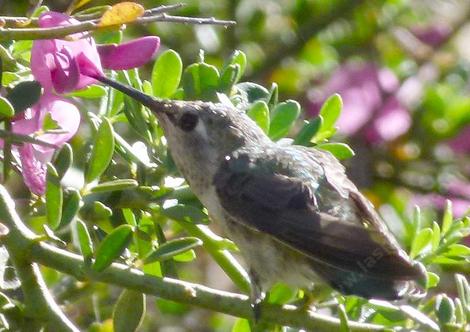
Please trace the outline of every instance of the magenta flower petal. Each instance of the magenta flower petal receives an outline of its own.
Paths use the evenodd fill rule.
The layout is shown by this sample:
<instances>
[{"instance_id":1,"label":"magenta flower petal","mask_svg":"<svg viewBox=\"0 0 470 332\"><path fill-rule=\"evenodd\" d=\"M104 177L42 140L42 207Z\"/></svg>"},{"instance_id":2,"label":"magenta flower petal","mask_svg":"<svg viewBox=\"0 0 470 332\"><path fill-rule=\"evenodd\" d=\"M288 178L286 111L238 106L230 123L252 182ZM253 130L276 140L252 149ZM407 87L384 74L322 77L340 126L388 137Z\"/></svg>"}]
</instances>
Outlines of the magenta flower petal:
<instances>
[{"instance_id":1,"label":"magenta flower petal","mask_svg":"<svg viewBox=\"0 0 470 332\"><path fill-rule=\"evenodd\" d=\"M470 126L463 128L459 134L453 138L448 141L447 142L451 149L456 153L466 154L466 153L470 152Z\"/></svg>"},{"instance_id":2,"label":"magenta flower petal","mask_svg":"<svg viewBox=\"0 0 470 332\"><path fill-rule=\"evenodd\" d=\"M121 44L98 45L98 50L103 68L117 70L121 70L139 67L150 61L159 48L160 40L158 37L150 36L140 38Z\"/></svg>"},{"instance_id":3,"label":"magenta flower petal","mask_svg":"<svg viewBox=\"0 0 470 332\"><path fill-rule=\"evenodd\" d=\"M376 143L391 141L406 133L410 127L412 122L410 114L405 108L401 106L398 100L395 96L391 96L385 103L377 114L372 124L368 129L366 133L366 136L369 142Z\"/></svg>"},{"instance_id":4,"label":"magenta flower petal","mask_svg":"<svg viewBox=\"0 0 470 332\"><path fill-rule=\"evenodd\" d=\"M54 90L59 93L69 92L74 90L83 88L95 82L95 80L85 75L77 74L77 67L80 74L84 70L92 70L103 75L99 55L97 51L95 42L91 37L85 38L83 34L75 34L70 37L76 40L70 41L58 39L48 40L34 40L31 55L31 67L33 75L41 84L46 91L50 91ZM63 26L79 22L63 14L52 12L48 12L41 15L39 19L39 25L44 28L58 26Z\"/></svg>"},{"instance_id":5,"label":"magenta flower petal","mask_svg":"<svg viewBox=\"0 0 470 332\"><path fill-rule=\"evenodd\" d=\"M79 66L76 60L68 50L64 47L60 53L56 53L54 57L55 64L55 68L51 72L51 77L53 85L55 89L58 93L62 93L74 90L78 84L80 76L80 71Z\"/></svg>"},{"instance_id":6,"label":"magenta flower petal","mask_svg":"<svg viewBox=\"0 0 470 332\"><path fill-rule=\"evenodd\" d=\"M34 193L38 195L44 194L45 190L46 176L46 172L47 168L46 163L41 162L36 158L35 153L31 144L25 144L19 148L19 153L20 159L22 166L22 172L24 181L28 188Z\"/></svg>"}]
</instances>

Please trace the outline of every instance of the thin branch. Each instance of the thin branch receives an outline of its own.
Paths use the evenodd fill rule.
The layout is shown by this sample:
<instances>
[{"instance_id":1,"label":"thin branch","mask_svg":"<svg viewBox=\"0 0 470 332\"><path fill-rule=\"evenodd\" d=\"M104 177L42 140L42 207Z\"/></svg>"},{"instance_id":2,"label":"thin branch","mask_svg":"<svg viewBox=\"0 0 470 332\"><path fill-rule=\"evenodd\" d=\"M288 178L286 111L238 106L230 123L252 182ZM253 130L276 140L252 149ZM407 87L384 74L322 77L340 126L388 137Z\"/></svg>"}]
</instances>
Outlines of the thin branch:
<instances>
[{"instance_id":1,"label":"thin branch","mask_svg":"<svg viewBox=\"0 0 470 332\"><path fill-rule=\"evenodd\" d=\"M184 2L171 5L165 5L159 6L155 8L145 10L144 16L153 16L157 14L160 14L178 9L185 6ZM37 25L38 18L18 17L4 16L0 16L0 20L5 22L6 25L12 25L16 26L21 25L29 21L33 25ZM93 13L74 15L71 17L79 21L87 21L92 20L99 19L107 9L111 8L111 6L106 6L101 10Z\"/></svg>"},{"instance_id":2,"label":"thin branch","mask_svg":"<svg viewBox=\"0 0 470 332\"><path fill-rule=\"evenodd\" d=\"M15 236L15 241L8 241L7 245L9 252L19 252L30 257L34 261L82 280L84 279L111 284L182 303L188 304L239 317L250 318L254 315L248 296L218 290L192 283L170 278L160 278L145 274L141 271L122 264L115 263L102 272L97 272L86 266L83 257L41 242L35 241L31 232L23 223L18 216L14 208L14 204L5 188L0 185L0 213L3 222ZM317 331L334 331L339 329L340 323L339 319L313 312L301 310L291 305L281 306L267 303L262 305L262 313L261 320L285 326L297 327ZM349 322L350 331L385 331L382 326L367 323Z\"/></svg>"},{"instance_id":3,"label":"thin branch","mask_svg":"<svg viewBox=\"0 0 470 332\"><path fill-rule=\"evenodd\" d=\"M57 149L59 146L55 144L51 143L26 135L19 134L12 132L8 130L4 130L0 129L0 137L4 139L6 141L12 144L18 144L29 143L46 147Z\"/></svg>"},{"instance_id":4,"label":"thin branch","mask_svg":"<svg viewBox=\"0 0 470 332\"><path fill-rule=\"evenodd\" d=\"M2 236L1 240L7 249L11 260L21 283L21 288L24 296L25 310L25 316L32 318L37 321L42 325L49 326L51 330L69 332L80 332L64 314L54 300L47 287L43 279L37 264L32 262L28 254L33 244L35 235L23 224L14 210L14 203L8 195L4 187L0 187L2 199L0 199L0 208L2 220L10 231L7 234Z\"/></svg>"},{"instance_id":5,"label":"thin branch","mask_svg":"<svg viewBox=\"0 0 470 332\"><path fill-rule=\"evenodd\" d=\"M89 31L115 29L119 27L119 25L113 26L100 26L98 20L90 20L92 21L87 21L65 26L42 28L6 28L0 29L0 41L11 40L22 40L45 39L63 38L71 34ZM138 18L134 21L126 24L128 25L141 24L145 24L153 22L168 22L188 24L209 25L221 25L226 27L237 23L235 21L219 20L212 17L210 18L199 18L179 16L172 16L165 13L153 16L143 16Z\"/></svg>"}]
</instances>

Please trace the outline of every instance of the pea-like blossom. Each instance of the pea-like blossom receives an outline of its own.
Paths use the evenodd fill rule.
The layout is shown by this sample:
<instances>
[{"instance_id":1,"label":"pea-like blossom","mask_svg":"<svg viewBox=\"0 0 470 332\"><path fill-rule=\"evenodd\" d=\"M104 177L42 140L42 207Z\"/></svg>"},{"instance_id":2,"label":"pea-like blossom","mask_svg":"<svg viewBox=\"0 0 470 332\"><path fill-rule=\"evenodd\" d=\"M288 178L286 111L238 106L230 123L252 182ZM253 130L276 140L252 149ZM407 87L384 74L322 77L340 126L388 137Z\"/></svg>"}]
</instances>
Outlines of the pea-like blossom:
<instances>
[{"instance_id":1,"label":"pea-like blossom","mask_svg":"<svg viewBox=\"0 0 470 332\"><path fill-rule=\"evenodd\" d=\"M42 85L44 93L35 105L17 116L12 123L13 132L24 135L30 135L45 142L52 144L56 147L46 147L42 145L26 143L18 147L14 146L14 152L21 162L23 176L25 183L34 194L41 195L45 192L45 188L47 163L50 162L56 149L59 148L77 132L80 122L80 114L76 106L68 99L58 95L82 89L96 81L88 75L97 76L102 76L104 69L122 70L139 67L148 62L159 48L159 38L154 36L143 37L121 44L97 45L92 37L83 33L75 33L63 39L35 40L32 47L31 56L31 70L34 77ZM66 14L54 12L45 12L38 18L38 25L42 28L50 28L80 23ZM53 123L56 128L50 132L45 126L46 120L48 124Z\"/></svg>"}]
</instances>

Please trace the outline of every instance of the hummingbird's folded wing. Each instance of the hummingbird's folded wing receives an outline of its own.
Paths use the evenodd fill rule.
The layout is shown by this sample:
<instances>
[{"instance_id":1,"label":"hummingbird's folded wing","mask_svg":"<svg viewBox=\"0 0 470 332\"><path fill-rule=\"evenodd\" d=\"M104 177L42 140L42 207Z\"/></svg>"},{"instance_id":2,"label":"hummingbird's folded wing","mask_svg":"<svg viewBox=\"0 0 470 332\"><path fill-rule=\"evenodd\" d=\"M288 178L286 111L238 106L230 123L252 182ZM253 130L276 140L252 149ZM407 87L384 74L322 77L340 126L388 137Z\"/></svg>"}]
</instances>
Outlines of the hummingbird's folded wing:
<instances>
[{"instance_id":1,"label":"hummingbird's folded wing","mask_svg":"<svg viewBox=\"0 0 470 332\"><path fill-rule=\"evenodd\" d=\"M364 199L360 193L350 193L348 199L357 205L357 215L364 216L364 220L345 222L336 217L318 210L312 188L299 178L276 173L256 166L247 155L230 156L220 167L214 178L214 185L223 208L229 213L233 220L245 226L270 235L275 239L287 245L317 262L340 270L363 273L379 278L406 280L414 280L422 276L421 271L413 264L399 247L383 225L380 220L365 220L370 218Z\"/></svg>"}]
</instances>

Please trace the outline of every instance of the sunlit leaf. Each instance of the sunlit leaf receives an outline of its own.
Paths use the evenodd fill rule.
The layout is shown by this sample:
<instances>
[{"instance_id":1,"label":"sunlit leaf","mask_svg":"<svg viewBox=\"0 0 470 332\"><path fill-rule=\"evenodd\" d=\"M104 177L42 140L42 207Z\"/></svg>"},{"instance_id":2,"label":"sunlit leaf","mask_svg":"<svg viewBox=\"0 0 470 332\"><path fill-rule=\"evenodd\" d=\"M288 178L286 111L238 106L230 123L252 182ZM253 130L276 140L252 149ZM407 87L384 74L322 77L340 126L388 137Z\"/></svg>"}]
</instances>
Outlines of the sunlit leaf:
<instances>
[{"instance_id":1,"label":"sunlit leaf","mask_svg":"<svg viewBox=\"0 0 470 332\"><path fill-rule=\"evenodd\" d=\"M193 237L187 237L185 238L180 238L166 242L162 244L154 251L143 260L145 264L151 263L155 261L161 261L166 260L175 256L199 246L202 245L202 241L200 239Z\"/></svg>"},{"instance_id":2,"label":"sunlit leaf","mask_svg":"<svg viewBox=\"0 0 470 332\"><path fill-rule=\"evenodd\" d=\"M8 99L5 98L0 96L0 117L5 118L11 118L15 113L13 106Z\"/></svg>"},{"instance_id":3,"label":"sunlit leaf","mask_svg":"<svg viewBox=\"0 0 470 332\"><path fill-rule=\"evenodd\" d=\"M188 205L179 204L162 210L161 214L169 218L179 221L189 222L197 224L208 224L208 216L204 212L194 206Z\"/></svg>"},{"instance_id":4,"label":"sunlit leaf","mask_svg":"<svg viewBox=\"0 0 470 332\"><path fill-rule=\"evenodd\" d=\"M85 174L85 179L87 183L91 182L97 178L105 171L109 164L112 158L114 151L114 140L113 129L111 123L104 117L96 133L94 140L93 148L90 159L87 165L87 168Z\"/></svg>"},{"instance_id":5,"label":"sunlit leaf","mask_svg":"<svg viewBox=\"0 0 470 332\"><path fill-rule=\"evenodd\" d=\"M85 260L89 260L92 258L93 254L93 246L91 238L87 228L86 224L81 221L82 220L77 220L76 225L76 230L80 248L81 253L85 259Z\"/></svg>"},{"instance_id":6,"label":"sunlit leaf","mask_svg":"<svg viewBox=\"0 0 470 332\"><path fill-rule=\"evenodd\" d=\"M142 323L146 311L145 298L145 294L132 290L125 289L120 295L113 312L113 322L114 332L132 332L137 330Z\"/></svg>"},{"instance_id":7,"label":"sunlit leaf","mask_svg":"<svg viewBox=\"0 0 470 332\"><path fill-rule=\"evenodd\" d=\"M232 328L231 332L251 332L251 330L249 322L247 319L239 318L238 318Z\"/></svg>"},{"instance_id":8,"label":"sunlit leaf","mask_svg":"<svg viewBox=\"0 0 470 332\"><path fill-rule=\"evenodd\" d=\"M423 249L431 243L433 235L432 229L428 228L421 229L413 241L411 246L410 255L411 258L415 258Z\"/></svg>"},{"instance_id":9,"label":"sunlit leaf","mask_svg":"<svg viewBox=\"0 0 470 332\"><path fill-rule=\"evenodd\" d=\"M452 224L453 219L452 206L452 201L448 200L447 199L445 209L442 221L442 227L441 225L442 233L445 234L446 234L450 228Z\"/></svg>"},{"instance_id":10,"label":"sunlit leaf","mask_svg":"<svg viewBox=\"0 0 470 332\"><path fill-rule=\"evenodd\" d=\"M294 144L298 145L309 146L311 143L312 138L313 138L321 127L322 125L322 121L323 121L321 116L318 116L305 123L304 124L304 125L300 131L297 135L294 140Z\"/></svg>"},{"instance_id":11,"label":"sunlit leaf","mask_svg":"<svg viewBox=\"0 0 470 332\"><path fill-rule=\"evenodd\" d=\"M93 269L97 271L101 271L110 265L114 260L120 256L128 244L131 239L133 231L133 227L129 225L125 224L126 225L121 225L115 229L104 238L97 249L96 254L95 261L93 265Z\"/></svg>"},{"instance_id":12,"label":"sunlit leaf","mask_svg":"<svg viewBox=\"0 0 470 332\"><path fill-rule=\"evenodd\" d=\"M319 144L316 146L317 148L331 152L336 158L341 159L347 159L352 157L356 154L354 152L347 144L343 143L322 143L324 144Z\"/></svg>"},{"instance_id":13,"label":"sunlit leaf","mask_svg":"<svg viewBox=\"0 0 470 332\"><path fill-rule=\"evenodd\" d=\"M129 189L134 188L138 186L138 182L136 180L132 179L116 179L118 180L106 181L108 182L103 182L95 186L90 189L90 192L94 193L105 192L116 191L120 191Z\"/></svg>"},{"instance_id":14,"label":"sunlit leaf","mask_svg":"<svg viewBox=\"0 0 470 332\"><path fill-rule=\"evenodd\" d=\"M152 72L152 78L153 96L161 98L170 98L175 92L179 85L181 77L183 64L181 58L177 52L171 49L162 53L155 62Z\"/></svg>"},{"instance_id":15,"label":"sunlit leaf","mask_svg":"<svg viewBox=\"0 0 470 332\"><path fill-rule=\"evenodd\" d=\"M269 132L269 137L273 140L278 140L282 138L287 135L289 131L293 126L300 114L300 106L298 102L292 100L288 100L288 101L280 103L276 106L272 112L270 125Z\"/></svg>"},{"instance_id":16,"label":"sunlit leaf","mask_svg":"<svg viewBox=\"0 0 470 332\"><path fill-rule=\"evenodd\" d=\"M247 112L247 114L252 120L256 122L259 127L266 133L269 133L270 121L269 109L265 101L256 101L256 102L252 104L252 105Z\"/></svg>"},{"instance_id":17,"label":"sunlit leaf","mask_svg":"<svg viewBox=\"0 0 470 332\"><path fill-rule=\"evenodd\" d=\"M449 323L454 318L455 312L455 308L454 303L447 295L443 294L442 294L437 297L436 302L436 314L440 323L443 324Z\"/></svg>"},{"instance_id":18,"label":"sunlit leaf","mask_svg":"<svg viewBox=\"0 0 470 332\"><path fill-rule=\"evenodd\" d=\"M45 196L46 198L46 211L47 221L49 225L52 229L56 229L59 225L62 217L63 193L60 183L60 179L54 167L50 164L47 165L46 188Z\"/></svg>"},{"instance_id":19,"label":"sunlit leaf","mask_svg":"<svg viewBox=\"0 0 470 332\"><path fill-rule=\"evenodd\" d=\"M136 3L132 2L121 2L113 6L103 14L99 23L100 26L104 26L119 25L129 23L134 21L138 18L144 14L145 9L140 5Z\"/></svg>"}]
</instances>

